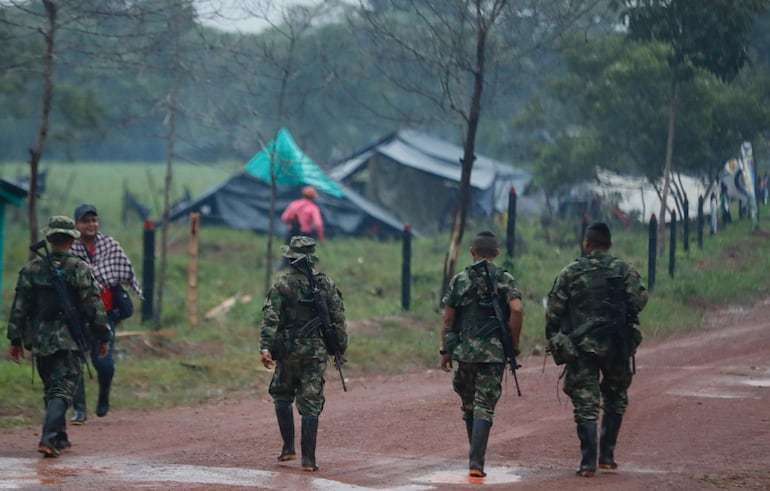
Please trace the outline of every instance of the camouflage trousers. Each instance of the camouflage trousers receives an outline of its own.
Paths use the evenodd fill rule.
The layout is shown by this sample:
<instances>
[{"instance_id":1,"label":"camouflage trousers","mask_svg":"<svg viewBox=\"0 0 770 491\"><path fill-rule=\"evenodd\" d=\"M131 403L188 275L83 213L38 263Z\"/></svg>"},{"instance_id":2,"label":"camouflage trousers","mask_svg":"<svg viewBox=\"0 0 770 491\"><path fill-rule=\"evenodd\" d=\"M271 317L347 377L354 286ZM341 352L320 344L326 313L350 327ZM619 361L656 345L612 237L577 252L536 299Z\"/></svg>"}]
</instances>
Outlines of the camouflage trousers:
<instances>
[{"instance_id":1,"label":"camouflage trousers","mask_svg":"<svg viewBox=\"0 0 770 491\"><path fill-rule=\"evenodd\" d=\"M472 414L474 419L482 419L492 422L496 405L502 393L502 381L505 365L501 363L471 363L459 362L454 375L453 384L454 391L460 396L462 405L461 407L464 414Z\"/></svg>"},{"instance_id":2,"label":"camouflage trousers","mask_svg":"<svg viewBox=\"0 0 770 491\"><path fill-rule=\"evenodd\" d=\"M290 357L276 363L276 368L269 387L269 393L275 402L289 405L296 401L296 407L300 415L307 416L317 416L321 414L325 403L324 390L325 381L324 376L327 364L327 359L306 358Z\"/></svg>"},{"instance_id":3,"label":"camouflage trousers","mask_svg":"<svg viewBox=\"0 0 770 491\"><path fill-rule=\"evenodd\" d=\"M630 386L632 381L632 375L628 362L607 359L592 353L583 353L576 361L566 364L563 390L570 398L573 404L573 414L575 422L598 420L600 406L607 413L624 414L628 404L627 390Z\"/></svg>"},{"instance_id":4,"label":"camouflage trousers","mask_svg":"<svg viewBox=\"0 0 770 491\"><path fill-rule=\"evenodd\" d=\"M82 376L82 359L79 351L60 350L50 355L36 357L36 364L39 375L44 385L44 400L47 406L48 401L56 398L60 398L65 400L69 407L71 404L76 385Z\"/></svg>"}]
</instances>

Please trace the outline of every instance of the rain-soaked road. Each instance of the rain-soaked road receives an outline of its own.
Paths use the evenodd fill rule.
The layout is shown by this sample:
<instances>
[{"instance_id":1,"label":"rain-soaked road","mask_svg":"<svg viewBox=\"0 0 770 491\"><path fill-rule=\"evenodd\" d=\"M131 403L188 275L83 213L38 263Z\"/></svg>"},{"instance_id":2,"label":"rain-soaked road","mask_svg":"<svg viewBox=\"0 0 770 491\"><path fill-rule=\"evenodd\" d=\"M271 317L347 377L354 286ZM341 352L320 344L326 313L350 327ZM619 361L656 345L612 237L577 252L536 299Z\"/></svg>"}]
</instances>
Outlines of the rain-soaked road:
<instances>
[{"instance_id":1,"label":"rain-soaked road","mask_svg":"<svg viewBox=\"0 0 770 491\"><path fill-rule=\"evenodd\" d=\"M542 358L527 358L519 375L523 397L517 397L509 379L491 433L487 459L487 479L467 478L467 441L456 395L451 390L451 376L438 370L394 376L349 379L349 391L344 394L334 376L327 382L327 404L320 422L318 454L319 473L302 473L298 461L278 462L279 437L270 400L264 392L249 398L224 398L213 404L158 411L123 411L116 407L106 418L91 418L85 425L68 429L75 446L58 459L42 459L35 451L39 427L0 430L0 489L122 490L135 489L394 490L408 491L487 488L541 491L600 490L770 490L770 302L749 310L737 309L713 313L710 327L688 337L656 343L644 342L637 357L637 374L630 392L631 401L615 455L621 466L616 472L602 472L589 479L574 477L579 451L569 403L557 387L558 369L549 362L542 373Z\"/></svg>"}]
</instances>

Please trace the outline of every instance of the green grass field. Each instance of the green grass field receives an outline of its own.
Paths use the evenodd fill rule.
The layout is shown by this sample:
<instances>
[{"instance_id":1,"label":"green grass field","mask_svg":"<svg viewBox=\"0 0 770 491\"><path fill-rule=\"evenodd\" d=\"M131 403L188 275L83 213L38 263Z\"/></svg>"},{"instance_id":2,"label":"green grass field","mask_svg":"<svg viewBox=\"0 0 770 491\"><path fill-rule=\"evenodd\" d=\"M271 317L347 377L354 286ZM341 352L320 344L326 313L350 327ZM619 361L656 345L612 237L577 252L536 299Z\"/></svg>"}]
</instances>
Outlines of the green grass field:
<instances>
[{"instance_id":1,"label":"green grass field","mask_svg":"<svg viewBox=\"0 0 770 491\"><path fill-rule=\"evenodd\" d=\"M176 224L168 229L168 260L160 325L141 323L139 301L134 316L121 325L116 349L117 365L113 405L116 409L165 407L242 396L266 390L270 375L258 363L258 329L269 261L276 261L279 238L274 241L274 258L266 257L267 236L208 226L200 230L198 326L190 324L187 301L188 263L187 224ZM396 373L437 367L441 313L439 301L443 262L448 246L448 235L412 240L411 298L409 311L401 309L401 242L332 237L319 247L320 267L336 281L344 296L351 337L346 376L356 377L371 373ZM765 233L753 231L748 219L736 222L713 237L705 235L703 250L698 248L693 230L689 252L677 249L675 277L667 275L668 255L658 258L656 283L647 307L641 316L641 327L648 339L699 329L708 313L730 304L749 305L767 295L770 263L770 240ZM135 216L122 224L120 201L124 184L145 203L162 202L163 165L123 164L51 166L47 191L40 201L41 228L50 213L71 214L77 203L90 202L99 207L102 231L121 241L142 278L142 224ZM517 225L516 254L507 267L514 274L524 295L525 318L522 345L524 353L542 353L544 313L543 302L559 269L579 255L577 236L579 222L553 222L545 229L538 220L522 218ZM32 374L30 363L19 367L7 361L0 364L0 427L36 423L41 415L41 383ZM8 209L6 219L2 311L6 320L18 271L28 257L28 234L25 209ZM635 264L646 282L648 278L647 226L626 229L613 226L613 252ZM172 189L177 200L187 186L193 196L240 170L237 166L224 170L176 164ZM465 242L477 231L489 227L501 237L505 235L501 223L469 224ZM223 315L205 320L204 314L229 299L235 299L234 305ZM88 382L89 405L93 408L97 391L95 380ZM770 228L770 208L761 208L761 227ZM0 166L3 176L15 175L15 166ZM459 263L463 267L471 260L465 245ZM154 267L159 273L160 251ZM153 218L161 214L153 204ZM160 248L160 232L155 245Z\"/></svg>"}]
</instances>

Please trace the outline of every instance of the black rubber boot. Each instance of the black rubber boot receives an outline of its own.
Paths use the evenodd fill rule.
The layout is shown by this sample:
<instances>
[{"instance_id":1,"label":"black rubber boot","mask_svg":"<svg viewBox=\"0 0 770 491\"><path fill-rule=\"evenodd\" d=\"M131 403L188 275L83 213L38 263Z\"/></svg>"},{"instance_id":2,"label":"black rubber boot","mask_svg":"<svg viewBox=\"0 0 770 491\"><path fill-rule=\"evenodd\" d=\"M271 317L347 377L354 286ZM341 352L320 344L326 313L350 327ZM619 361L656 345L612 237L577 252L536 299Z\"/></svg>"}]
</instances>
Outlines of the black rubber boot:
<instances>
[{"instance_id":1,"label":"black rubber boot","mask_svg":"<svg viewBox=\"0 0 770 491\"><path fill-rule=\"evenodd\" d=\"M615 413L604 413L601 426L599 450L599 469L616 469L618 466L614 459L614 451L623 417L622 415Z\"/></svg>"},{"instance_id":2,"label":"black rubber boot","mask_svg":"<svg viewBox=\"0 0 770 491\"><path fill-rule=\"evenodd\" d=\"M67 431L63 431L59 432L55 440L54 444L57 450L62 451L69 449L72 445L68 438Z\"/></svg>"},{"instance_id":3,"label":"black rubber boot","mask_svg":"<svg viewBox=\"0 0 770 491\"><path fill-rule=\"evenodd\" d=\"M596 470L597 454L597 424L595 420L590 421L584 421L577 424L577 432L580 442L581 455L582 455L580 465L576 472L579 475L583 477L589 477L594 475Z\"/></svg>"},{"instance_id":4,"label":"black rubber boot","mask_svg":"<svg viewBox=\"0 0 770 491\"><path fill-rule=\"evenodd\" d=\"M315 454L318 428L318 416L302 416L301 438L302 468L303 471L317 471L318 467L316 464Z\"/></svg>"},{"instance_id":5,"label":"black rubber boot","mask_svg":"<svg viewBox=\"0 0 770 491\"><path fill-rule=\"evenodd\" d=\"M465 423L469 444L472 442L473 426L473 412L465 412L463 418Z\"/></svg>"},{"instance_id":6,"label":"black rubber boot","mask_svg":"<svg viewBox=\"0 0 770 491\"><path fill-rule=\"evenodd\" d=\"M66 432L66 418L67 404L65 400L60 398L55 398L48 401L46 407L46 414L43 426L41 439L39 444L38 451L46 457L58 457L61 452L57 446L59 434Z\"/></svg>"},{"instance_id":7,"label":"black rubber boot","mask_svg":"<svg viewBox=\"0 0 770 491\"><path fill-rule=\"evenodd\" d=\"M112 376L104 377L100 374L99 377L99 394L97 403L96 414L99 417L104 417L108 412L110 407L109 400L111 386L112 380Z\"/></svg>"},{"instance_id":8,"label":"black rubber boot","mask_svg":"<svg viewBox=\"0 0 770 491\"><path fill-rule=\"evenodd\" d=\"M296 453L294 443L295 431L292 407L290 404L275 403L275 410L280 432L283 442L283 446L280 454L277 460L280 461L296 460Z\"/></svg>"},{"instance_id":9,"label":"black rubber boot","mask_svg":"<svg viewBox=\"0 0 770 491\"><path fill-rule=\"evenodd\" d=\"M81 376L76 386L73 396L73 409L74 413L70 421L74 425L83 425L87 419L86 403L85 386L84 377Z\"/></svg>"},{"instance_id":10,"label":"black rubber boot","mask_svg":"<svg viewBox=\"0 0 770 491\"><path fill-rule=\"evenodd\" d=\"M481 419L474 419L473 424L470 448L469 457L469 475L473 477L485 477L484 467L485 455L488 442L489 432L493 422Z\"/></svg>"}]
</instances>

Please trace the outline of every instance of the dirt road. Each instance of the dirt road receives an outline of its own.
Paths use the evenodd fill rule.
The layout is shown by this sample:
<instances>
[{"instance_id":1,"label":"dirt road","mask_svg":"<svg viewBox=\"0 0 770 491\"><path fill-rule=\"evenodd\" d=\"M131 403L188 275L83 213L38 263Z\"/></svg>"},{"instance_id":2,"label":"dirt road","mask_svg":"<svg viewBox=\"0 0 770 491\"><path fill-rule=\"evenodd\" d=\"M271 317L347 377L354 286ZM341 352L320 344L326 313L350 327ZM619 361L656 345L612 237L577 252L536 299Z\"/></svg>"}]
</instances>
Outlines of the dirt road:
<instances>
[{"instance_id":1,"label":"dirt road","mask_svg":"<svg viewBox=\"0 0 770 491\"><path fill-rule=\"evenodd\" d=\"M516 397L512 379L508 379L491 434L487 458L488 478L472 482L467 476L467 445L457 397L451 390L451 376L438 370L396 376L350 379L345 394L333 373L327 383L327 405L320 424L317 473L301 473L298 460L278 464L279 438L271 402L265 393L211 405L150 412L113 410L105 419L93 418L84 426L69 429L75 447L58 459L41 459L35 451L39 427L0 431L0 489L256 489L351 490L388 489L406 491L490 488L524 490L704 490L715 489L770 490L770 301L749 310L732 310L714 313L709 327L692 336L658 343L644 342L637 357L637 375L630 391L631 404L621 431L616 456L621 468L613 472L601 472L592 478L578 478L573 473L580 456L569 402L557 387L558 368L549 361L541 374L542 358L527 358L519 376L524 397Z\"/></svg>"}]
</instances>

